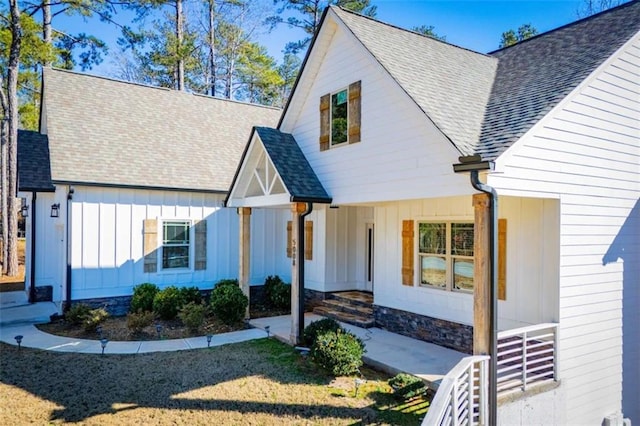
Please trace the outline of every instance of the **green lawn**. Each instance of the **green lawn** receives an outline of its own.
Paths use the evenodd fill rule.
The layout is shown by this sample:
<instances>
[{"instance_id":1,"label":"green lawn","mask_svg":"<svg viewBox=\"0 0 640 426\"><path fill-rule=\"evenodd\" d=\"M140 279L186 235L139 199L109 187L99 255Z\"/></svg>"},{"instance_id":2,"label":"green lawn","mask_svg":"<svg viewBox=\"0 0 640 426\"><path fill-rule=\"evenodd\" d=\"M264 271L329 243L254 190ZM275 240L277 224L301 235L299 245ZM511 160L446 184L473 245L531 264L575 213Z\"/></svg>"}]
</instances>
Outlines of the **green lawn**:
<instances>
[{"instance_id":1,"label":"green lawn","mask_svg":"<svg viewBox=\"0 0 640 426\"><path fill-rule=\"evenodd\" d=\"M392 395L384 375L370 370L363 370L366 381L355 396L354 378L332 378L321 372L308 360L299 356L292 348L273 339L263 339L255 341L201 350L133 355L98 355L59 353L27 349L21 349L0 343L0 424L38 424L61 423L104 424L189 424L243 425L324 424L419 424L428 404L425 399L399 400Z\"/></svg>"}]
</instances>

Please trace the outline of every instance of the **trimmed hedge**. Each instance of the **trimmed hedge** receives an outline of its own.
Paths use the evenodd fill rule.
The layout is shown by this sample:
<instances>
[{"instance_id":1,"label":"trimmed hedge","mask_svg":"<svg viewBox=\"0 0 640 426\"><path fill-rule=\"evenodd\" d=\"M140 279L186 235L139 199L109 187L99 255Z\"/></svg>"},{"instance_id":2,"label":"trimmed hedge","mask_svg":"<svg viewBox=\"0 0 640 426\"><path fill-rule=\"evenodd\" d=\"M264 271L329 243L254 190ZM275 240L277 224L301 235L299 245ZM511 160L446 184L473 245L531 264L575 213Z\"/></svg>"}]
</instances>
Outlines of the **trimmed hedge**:
<instances>
[{"instance_id":1,"label":"trimmed hedge","mask_svg":"<svg viewBox=\"0 0 640 426\"><path fill-rule=\"evenodd\" d=\"M138 285L133 288L133 294L130 306L130 312L134 313L144 311L152 311L154 299L157 294L160 290L155 284L151 283L143 283Z\"/></svg>"},{"instance_id":2,"label":"trimmed hedge","mask_svg":"<svg viewBox=\"0 0 640 426\"><path fill-rule=\"evenodd\" d=\"M182 295L179 289L174 286L169 286L157 293L153 300L153 311L161 318L165 320L170 320L176 318L179 310L183 305Z\"/></svg>"},{"instance_id":3,"label":"trimmed hedge","mask_svg":"<svg viewBox=\"0 0 640 426\"><path fill-rule=\"evenodd\" d=\"M211 293L210 305L213 313L222 321L227 324L232 324L243 319L249 302L247 297L242 291L235 280L235 285L231 285L231 280L223 280L216 285Z\"/></svg>"}]
</instances>

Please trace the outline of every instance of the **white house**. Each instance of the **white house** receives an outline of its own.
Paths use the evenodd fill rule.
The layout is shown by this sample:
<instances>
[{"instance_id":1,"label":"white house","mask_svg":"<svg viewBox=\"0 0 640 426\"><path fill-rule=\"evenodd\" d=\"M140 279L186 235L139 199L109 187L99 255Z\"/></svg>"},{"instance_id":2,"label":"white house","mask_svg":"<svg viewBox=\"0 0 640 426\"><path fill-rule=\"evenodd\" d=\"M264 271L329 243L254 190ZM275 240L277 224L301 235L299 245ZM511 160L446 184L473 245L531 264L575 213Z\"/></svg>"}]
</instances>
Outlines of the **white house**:
<instances>
[{"instance_id":1,"label":"white house","mask_svg":"<svg viewBox=\"0 0 640 426\"><path fill-rule=\"evenodd\" d=\"M236 277L238 272L237 213L223 207L223 201L250 129L255 125L275 125L282 110L118 81L54 69L44 69L40 132L20 132L19 187L28 207L27 232L26 286L34 300L47 299L57 302L81 301L109 306L115 313L125 310L134 285L152 281L162 287L173 285L211 289L219 279ZM259 284L269 274L289 275L288 259L285 254L287 217L275 210L257 213L254 232L264 245L256 248L252 279Z\"/></svg>"},{"instance_id":2,"label":"white house","mask_svg":"<svg viewBox=\"0 0 640 426\"><path fill-rule=\"evenodd\" d=\"M291 254L305 269L293 268L293 282L322 298L332 291L361 290L373 292L373 315L376 326L467 352L486 353L487 301L488 234L487 197L472 187L468 173L455 173L453 165L467 161L456 169L484 168L479 179L497 193L497 261L498 324L500 343L530 339L531 348L523 350L518 368L546 359L529 372L545 383L535 394L525 392L498 406L498 424L599 424L624 417L640 423L640 328L638 275L640 258L640 2L634 1L486 55L470 51L334 7L327 9L277 129L260 127L253 130L227 197L227 207L238 207L246 227L264 211L292 211ZM260 237L242 231L241 263L251 262ZM503 362L497 379L503 392L521 373ZM293 338L299 317L293 312ZM500 360L508 356L499 348Z\"/></svg>"}]
</instances>

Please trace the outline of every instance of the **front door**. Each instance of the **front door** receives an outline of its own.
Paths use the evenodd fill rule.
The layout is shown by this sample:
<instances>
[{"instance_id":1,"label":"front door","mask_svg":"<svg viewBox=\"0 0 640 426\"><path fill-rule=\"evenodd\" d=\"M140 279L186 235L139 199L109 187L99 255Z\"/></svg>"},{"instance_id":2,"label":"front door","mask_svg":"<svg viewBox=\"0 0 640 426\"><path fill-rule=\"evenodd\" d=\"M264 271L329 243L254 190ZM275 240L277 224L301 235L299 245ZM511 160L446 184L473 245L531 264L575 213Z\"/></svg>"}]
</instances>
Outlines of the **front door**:
<instances>
[{"instance_id":1,"label":"front door","mask_svg":"<svg viewBox=\"0 0 640 426\"><path fill-rule=\"evenodd\" d=\"M374 223L366 223L366 232L365 241L366 245L365 250L365 290L368 291L373 292L374 280Z\"/></svg>"}]
</instances>

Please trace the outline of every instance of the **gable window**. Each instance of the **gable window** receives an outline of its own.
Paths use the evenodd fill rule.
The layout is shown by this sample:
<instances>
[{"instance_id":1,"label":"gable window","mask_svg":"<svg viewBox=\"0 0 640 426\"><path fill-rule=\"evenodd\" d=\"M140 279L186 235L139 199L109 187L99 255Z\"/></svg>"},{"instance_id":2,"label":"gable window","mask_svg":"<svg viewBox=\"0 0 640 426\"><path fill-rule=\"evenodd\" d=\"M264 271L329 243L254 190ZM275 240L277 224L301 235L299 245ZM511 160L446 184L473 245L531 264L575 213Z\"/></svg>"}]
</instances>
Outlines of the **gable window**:
<instances>
[{"instance_id":1,"label":"gable window","mask_svg":"<svg viewBox=\"0 0 640 426\"><path fill-rule=\"evenodd\" d=\"M320 151L329 150L331 147L360 142L361 136L361 82L357 81L338 91L325 95L320 98Z\"/></svg>"},{"instance_id":2,"label":"gable window","mask_svg":"<svg viewBox=\"0 0 640 426\"><path fill-rule=\"evenodd\" d=\"M420 274L420 285L456 291L473 292L474 262L474 223L426 222L419 222L418 227L418 250Z\"/></svg>"},{"instance_id":3,"label":"gable window","mask_svg":"<svg viewBox=\"0 0 640 426\"><path fill-rule=\"evenodd\" d=\"M348 91L345 89L331 95L331 146L347 142L348 136L348 112L347 103Z\"/></svg>"},{"instance_id":4,"label":"gable window","mask_svg":"<svg viewBox=\"0 0 640 426\"><path fill-rule=\"evenodd\" d=\"M163 221L163 228L162 261L162 269L186 268L190 268L190 231L191 225L190 221Z\"/></svg>"}]
</instances>

